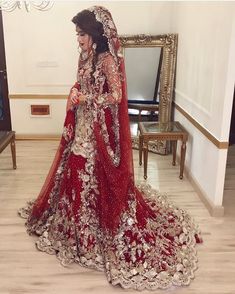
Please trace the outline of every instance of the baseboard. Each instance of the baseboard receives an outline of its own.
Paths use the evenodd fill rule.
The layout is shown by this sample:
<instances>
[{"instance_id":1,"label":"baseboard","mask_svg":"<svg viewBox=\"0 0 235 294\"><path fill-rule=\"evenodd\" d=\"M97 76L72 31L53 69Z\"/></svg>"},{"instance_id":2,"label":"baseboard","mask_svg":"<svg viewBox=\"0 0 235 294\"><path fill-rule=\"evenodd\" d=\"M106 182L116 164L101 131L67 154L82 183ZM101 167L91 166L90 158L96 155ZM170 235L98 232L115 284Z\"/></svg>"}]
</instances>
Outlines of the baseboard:
<instances>
[{"instance_id":1,"label":"baseboard","mask_svg":"<svg viewBox=\"0 0 235 294\"><path fill-rule=\"evenodd\" d=\"M16 140L36 140L47 141L45 140L52 141L56 141L60 140L61 136L62 135L50 134L16 134Z\"/></svg>"},{"instance_id":2,"label":"baseboard","mask_svg":"<svg viewBox=\"0 0 235 294\"><path fill-rule=\"evenodd\" d=\"M199 197L202 202L205 206L209 212L211 216L216 217L220 217L224 216L224 208L221 204L221 206L217 206L213 204L211 200L209 199L204 190L203 190L198 182L192 174L188 167L186 165L184 168L184 176L189 180ZM178 155L177 156L177 161L179 164L180 160L180 159Z\"/></svg>"}]
</instances>

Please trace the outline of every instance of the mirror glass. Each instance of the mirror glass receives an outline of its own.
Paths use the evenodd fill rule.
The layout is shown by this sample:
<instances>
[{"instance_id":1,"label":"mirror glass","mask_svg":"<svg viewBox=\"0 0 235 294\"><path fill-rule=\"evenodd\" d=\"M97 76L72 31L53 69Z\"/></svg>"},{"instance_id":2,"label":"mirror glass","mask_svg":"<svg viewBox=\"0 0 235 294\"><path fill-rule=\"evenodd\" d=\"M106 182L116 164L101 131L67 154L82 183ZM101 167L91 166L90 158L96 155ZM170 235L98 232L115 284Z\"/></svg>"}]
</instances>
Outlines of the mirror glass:
<instances>
[{"instance_id":1,"label":"mirror glass","mask_svg":"<svg viewBox=\"0 0 235 294\"><path fill-rule=\"evenodd\" d=\"M125 48L125 54L124 52L126 70L127 82L127 86L128 100L146 100L151 101L154 99L154 95L158 68L160 57L161 48L157 47L145 47L141 48Z\"/></svg>"}]
</instances>

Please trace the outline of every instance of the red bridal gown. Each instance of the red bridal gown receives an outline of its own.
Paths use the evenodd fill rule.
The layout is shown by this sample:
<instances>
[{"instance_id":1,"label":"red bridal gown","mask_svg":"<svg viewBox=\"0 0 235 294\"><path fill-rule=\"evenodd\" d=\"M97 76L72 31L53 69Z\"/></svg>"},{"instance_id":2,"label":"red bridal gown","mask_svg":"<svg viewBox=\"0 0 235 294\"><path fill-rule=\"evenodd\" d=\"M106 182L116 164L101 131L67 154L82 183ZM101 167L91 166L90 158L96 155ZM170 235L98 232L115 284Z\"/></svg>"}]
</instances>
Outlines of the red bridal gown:
<instances>
[{"instance_id":1,"label":"red bridal gown","mask_svg":"<svg viewBox=\"0 0 235 294\"><path fill-rule=\"evenodd\" d=\"M187 212L175 206L165 197L147 185L134 186L130 138L125 87L125 77L118 74L118 68L111 54L107 52L99 55L95 69L90 57L79 62L78 82L73 86L87 95L87 102L75 108L71 108L67 111L62 138L51 169L39 197L20 210L21 216L27 218L26 226L29 233L39 235L36 244L38 249L50 254L55 254L63 265L68 265L73 262L91 268L104 271L109 282L114 285L119 284L125 288L133 288L138 290L164 288L174 285L180 286L189 284L197 267L197 260L195 244L201 241L197 227Z\"/></svg>"}]
</instances>

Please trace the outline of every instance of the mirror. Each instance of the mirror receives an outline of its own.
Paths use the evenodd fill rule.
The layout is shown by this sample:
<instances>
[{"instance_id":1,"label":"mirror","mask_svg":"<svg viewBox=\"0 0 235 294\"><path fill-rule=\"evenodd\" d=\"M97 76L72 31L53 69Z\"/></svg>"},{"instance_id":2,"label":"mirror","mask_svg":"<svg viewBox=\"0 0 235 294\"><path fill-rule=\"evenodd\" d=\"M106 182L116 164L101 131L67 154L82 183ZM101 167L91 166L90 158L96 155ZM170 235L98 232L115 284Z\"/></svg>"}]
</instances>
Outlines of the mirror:
<instances>
[{"instance_id":1,"label":"mirror","mask_svg":"<svg viewBox=\"0 0 235 294\"><path fill-rule=\"evenodd\" d=\"M172 103L175 77L177 46L178 34L148 35L140 34L142 35L124 35L120 36L120 40L126 68L127 83L128 105L131 109L130 114L137 113L142 109L149 113L153 113L153 109L157 109L157 117L150 117L151 120L157 120L161 122L168 122L172 120ZM161 146L166 142L155 142L150 147L151 150L157 153L166 154L161 150L166 150L165 146ZM132 132L137 133L137 123L135 127L131 126ZM133 142L133 147L138 147L138 141L134 139Z\"/></svg>"},{"instance_id":2,"label":"mirror","mask_svg":"<svg viewBox=\"0 0 235 294\"><path fill-rule=\"evenodd\" d=\"M162 49L162 60L160 72L159 87L159 115L158 120L161 122L167 122L171 120L171 108L175 75L176 58L177 48L177 34L153 35L142 35L119 36L127 70L128 96L128 100L130 99L139 100L146 97L146 100L153 100L155 88L161 49ZM139 76L136 78L136 73ZM146 88L151 87L151 90ZM148 76L145 76L146 72Z\"/></svg>"}]
</instances>

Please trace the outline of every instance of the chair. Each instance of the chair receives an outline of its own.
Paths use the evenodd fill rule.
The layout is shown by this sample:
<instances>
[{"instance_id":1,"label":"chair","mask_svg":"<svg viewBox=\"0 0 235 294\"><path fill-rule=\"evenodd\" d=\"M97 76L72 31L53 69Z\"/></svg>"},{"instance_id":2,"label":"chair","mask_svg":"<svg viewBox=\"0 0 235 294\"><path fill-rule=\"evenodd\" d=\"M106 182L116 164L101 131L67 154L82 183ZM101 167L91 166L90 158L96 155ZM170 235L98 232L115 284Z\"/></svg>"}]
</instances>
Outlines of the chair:
<instances>
[{"instance_id":1,"label":"chair","mask_svg":"<svg viewBox=\"0 0 235 294\"><path fill-rule=\"evenodd\" d=\"M17 168L16 163L16 159L15 142L15 132L13 131L0 131L0 154L8 145L9 143L11 146L11 150L12 156L13 168L15 169Z\"/></svg>"}]
</instances>

